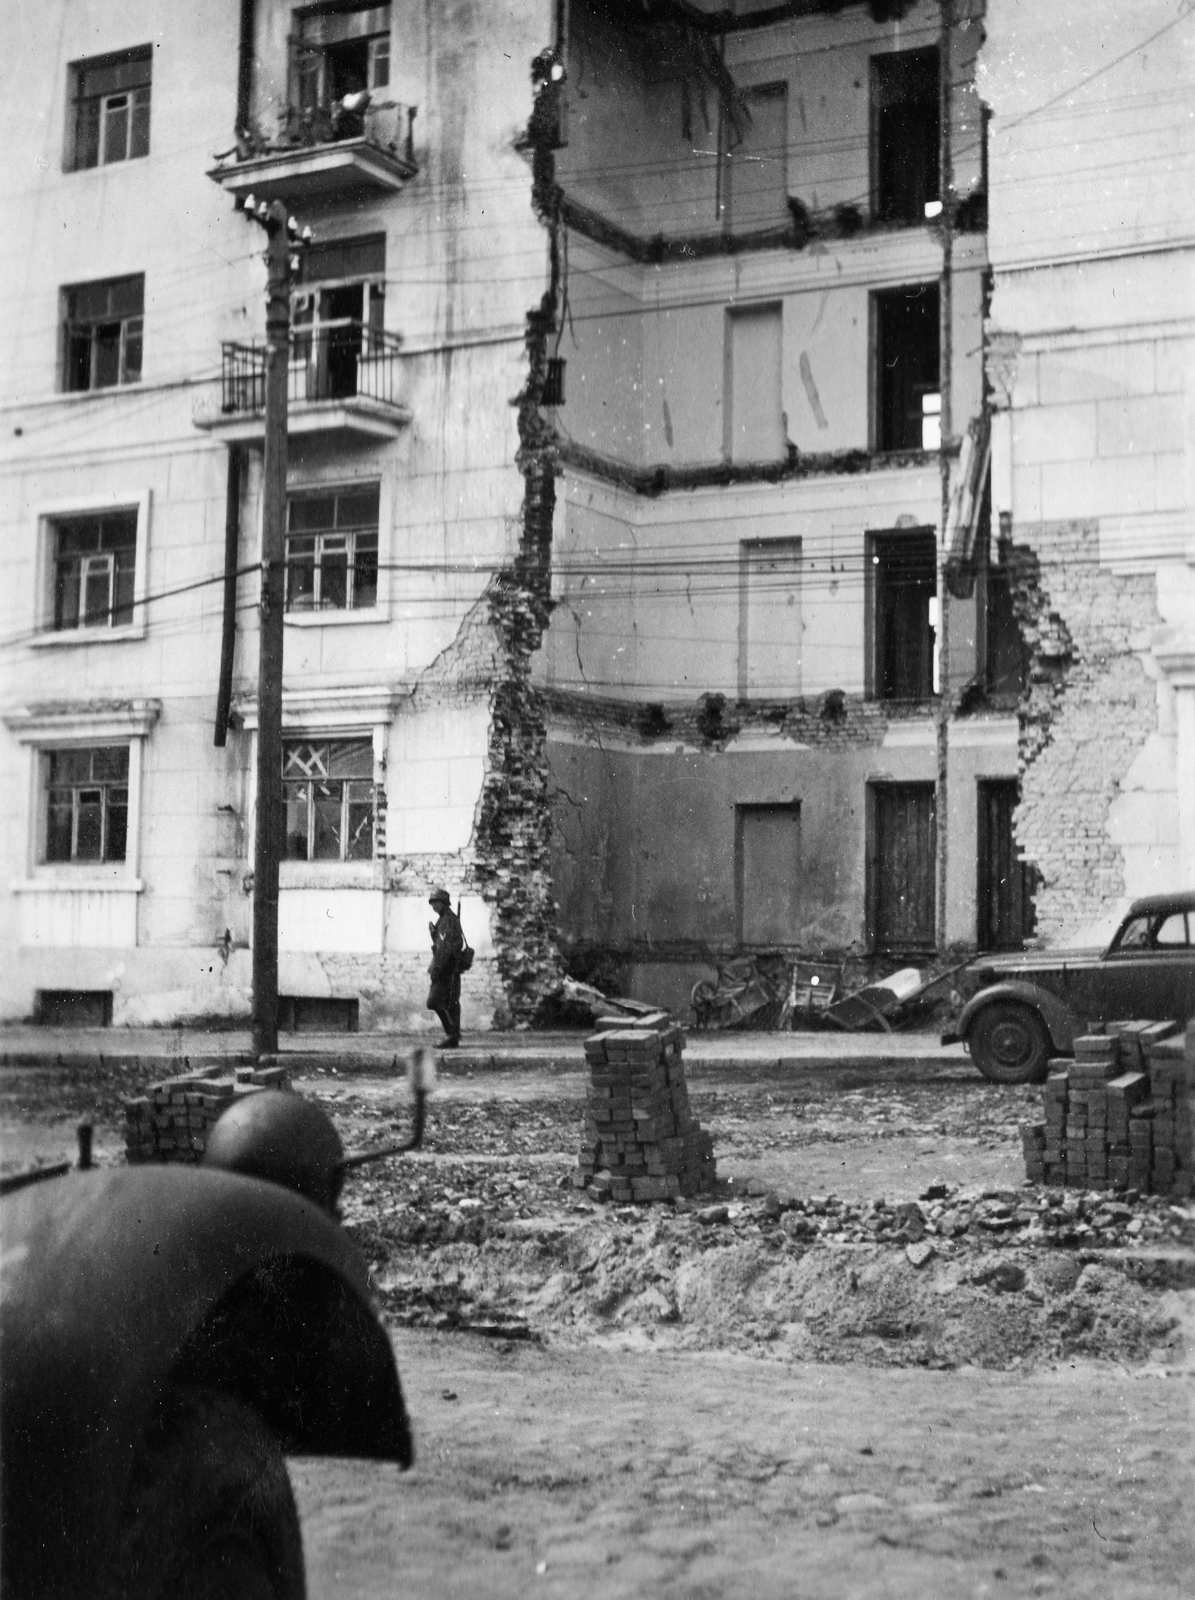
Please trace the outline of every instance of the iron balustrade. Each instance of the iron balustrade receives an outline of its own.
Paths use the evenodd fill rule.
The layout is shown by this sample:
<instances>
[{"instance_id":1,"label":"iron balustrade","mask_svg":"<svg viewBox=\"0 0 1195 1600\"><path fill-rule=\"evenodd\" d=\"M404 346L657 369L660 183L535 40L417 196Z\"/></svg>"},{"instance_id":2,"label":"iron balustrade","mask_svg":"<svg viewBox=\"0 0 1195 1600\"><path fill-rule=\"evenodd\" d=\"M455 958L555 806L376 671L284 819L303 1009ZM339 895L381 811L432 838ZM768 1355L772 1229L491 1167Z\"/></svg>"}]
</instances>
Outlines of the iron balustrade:
<instances>
[{"instance_id":1,"label":"iron balustrade","mask_svg":"<svg viewBox=\"0 0 1195 1600\"><path fill-rule=\"evenodd\" d=\"M358 398L399 407L401 341L396 335L354 319L335 319L291 328L288 397L290 404ZM222 413L227 414L264 414L266 386L266 347L264 342L225 342L222 347Z\"/></svg>"}]
</instances>

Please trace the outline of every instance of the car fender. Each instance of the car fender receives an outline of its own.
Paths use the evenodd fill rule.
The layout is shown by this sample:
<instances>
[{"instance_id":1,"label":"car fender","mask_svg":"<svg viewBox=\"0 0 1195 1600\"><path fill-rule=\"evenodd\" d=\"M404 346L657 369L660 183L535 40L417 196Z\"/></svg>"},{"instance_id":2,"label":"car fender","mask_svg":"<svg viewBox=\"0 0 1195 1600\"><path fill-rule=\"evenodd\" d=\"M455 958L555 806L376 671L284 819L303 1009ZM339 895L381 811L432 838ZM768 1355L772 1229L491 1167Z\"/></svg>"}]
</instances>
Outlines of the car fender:
<instances>
[{"instance_id":1,"label":"car fender","mask_svg":"<svg viewBox=\"0 0 1195 1600\"><path fill-rule=\"evenodd\" d=\"M1077 1028L1076 1020L1067 1005L1055 995L1031 983L1014 979L984 988L967 1002L953 1030L956 1037L967 1039L971 1027L981 1011L994 1002L1006 1000L1024 1004L1038 1013L1045 1025L1054 1049L1061 1053L1071 1053Z\"/></svg>"},{"instance_id":2,"label":"car fender","mask_svg":"<svg viewBox=\"0 0 1195 1600\"><path fill-rule=\"evenodd\" d=\"M205 1383L229 1389L259 1411L289 1451L383 1458L410 1465L412 1443L393 1353L372 1306L366 1265L348 1236L316 1205L282 1186L228 1172L199 1168L145 1166L75 1174L22 1189L0 1202L0 1370L0 1537L6 1596L92 1594L107 1561L136 1453L167 1382Z\"/></svg>"}]
</instances>

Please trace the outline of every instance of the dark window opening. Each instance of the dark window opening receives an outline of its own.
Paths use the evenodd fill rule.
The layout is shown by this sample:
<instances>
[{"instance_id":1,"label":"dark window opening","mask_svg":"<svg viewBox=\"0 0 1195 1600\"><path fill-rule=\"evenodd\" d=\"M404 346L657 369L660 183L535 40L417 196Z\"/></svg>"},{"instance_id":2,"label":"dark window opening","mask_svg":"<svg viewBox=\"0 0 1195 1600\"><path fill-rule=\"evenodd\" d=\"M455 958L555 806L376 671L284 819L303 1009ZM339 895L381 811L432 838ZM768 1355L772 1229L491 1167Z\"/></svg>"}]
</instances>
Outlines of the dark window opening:
<instances>
[{"instance_id":1,"label":"dark window opening","mask_svg":"<svg viewBox=\"0 0 1195 1600\"><path fill-rule=\"evenodd\" d=\"M868 534L866 549L873 654L871 666L871 693L880 700L927 700L935 691L935 653L937 597L937 544L933 529Z\"/></svg>"},{"instance_id":2,"label":"dark window opening","mask_svg":"<svg viewBox=\"0 0 1195 1600\"><path fill-rule=\"evenodd\" d=\"M61 520L53 525L53 556L54 582L53 626L55 630L128 626L132 624L137 522L137 512L131 511Z\"/></svg>"},{"instance_id":3,"label":"dark window opening","mask_svg":"<svg viewBox=\"0 0 1195 1600\"><path fill-rule=\"evenodd\" d=\"M371 738L286 742L283 752L283 805L284 855L287 860L372 860L374 851L375 815L375 787L373 779L373 750Z\"/></svg>"},{"instance_id":4,"label":"dark window opening","mask_svg":"<svg viewBox=\"0 0 1195 1600\"><path fill-rule=\"evenodd\" d=\"M152 57L150 45L98 59L76 63L70 69L72 81L71 110L74 123L68 143L68 163L75 171L148 155Z\"/></svg>"},{"instance_id":5,"label":"dark window opening","mask_svg":"<svg viewBox=\"0 0 1195 1600\"><path fill-rule=\"evenodd\" d=\"M939 57L936 48L897 52L871 58L873 214L877 220L909 223L924 222L926 204L939 199Z\"/></svg>"},{"instance_id":6,"label":"dark window opening","mask_svg":"<svg viewBox=\"0 0 1195 1600\"><path fill-rule=\"evenodd\" d=\"M278 998L278 1024L280 1031L290 1033L354 1033L358 1031L359 1002L356 998L346 999L328 997L280 996Z\"/></svg>"},{"instance_id":7,"label":"dark window opening","mask_svg":"<svg viewBox=\"0 0 1195 1600\"><path fill-rule=\"evenodd\" d=\"M292 364L306 373L306 399L343 399L374 390L370 365L383 355L385 310L385 236L371 236L314 246L303 259L301 283L305 286L292 299Z\"/></svg>"},{"instance_id":8,"label":"dark window opening","mask_svg":"<svg viewBox=\"0 0 1195 1600\"><path fill-rule=\"evenodd\" d=\"M62 291L64 338L63 388L69 392L95 390L141 380L144 288L143 274L68 287Z\"/></svg>"},{"instance_id":9,"label":"dark window opening","mask_svg":"<svg viewBox=\"0 0 1195 1600\"><path fill-rule=\"evenodd\" d=\"M390 6L385 5L344 10L321 10L302 14L297 20L297 34L292 38L291 109L300 139L314 143L362 137L365 130L365 111L374 92L390 85Z\"/></svg>"},{"instance_id":10,"label":"dark window opening","mask_svg":"<svg viewBox=\"0 0 1195 1600\"><path fill-rule=\"evenodd\" d=\"M349 610L373 607L377 602L378 562L379 488L377 483L299 495L290 498L286 559L286 607L288 611Z\"/></svg>"},{"instance_id":11,"label":"dark window opening","mask_svg":"<svg viewBox=\"0 0 1195 1600\"><path fill-rule=\"evenodd\" d=\"M45 862L50 863L97 863L120 862L126 860L128 808L129 750L126 746L69 749L46 752L45 815Z\"/></svg>"},{"instance_id":12,"label":"dark window opening","mask_svg":"<svg viewBox=\"0 0 1195 1600\"><path fill-rule=\"evenodd\" d=\"M940 441L939 292L936 282L880 292L874 295L876 427L876 448L881 451L937 449Z\"/></svg>"},{"instance_id":13,"label":"dark window opening","mask_svg":"<svg viewBox=\"0 0 1195 1600\"><path fill-rule=\"evenodd\" d=\"M48 1027L81 1028L110 1027L112 1019L113 996L111 991L39 990L35 994L34 1022Z\"/></svg>"},{"instance_id":14,"label":"dark window opening","mask_svg":"<svg viewBox=\"0 0 1195 1600\"><path fill-rule=\"evenodd\" d=\"M1014 812L1019 799L1019 784L1014 780L981 780L978 785L978 839L977 944L981 950L1020 950L1033 932L1036 918L1033 898L1036 876L1033 866L1023 861L1014 835Z\"/></svg>"}]
</instances>

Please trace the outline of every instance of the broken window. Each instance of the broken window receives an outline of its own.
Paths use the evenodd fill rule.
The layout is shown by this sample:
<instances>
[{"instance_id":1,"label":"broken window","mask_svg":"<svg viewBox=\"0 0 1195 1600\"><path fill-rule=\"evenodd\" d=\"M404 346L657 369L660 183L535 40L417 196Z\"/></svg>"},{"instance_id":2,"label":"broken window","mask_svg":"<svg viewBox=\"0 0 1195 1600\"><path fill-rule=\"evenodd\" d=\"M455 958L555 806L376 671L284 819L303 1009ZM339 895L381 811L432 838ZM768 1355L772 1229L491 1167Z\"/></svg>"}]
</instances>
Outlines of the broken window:
<instances>
[{"instance_id":1,"label":"broken window","mask_svg":"<svg viewBox=\"0 0 1195 1600\"><path fill-rule=\"evenodd\" d=\"M741 140L728 146L725 163L725 219L731 231L784 225L789 221L787 182L787 85L782 83L752 89L745 97L751 120L744 123ZM734 139L734 125L727 121L730 138Z\"/></svg>"},{"instance_id":2,"label":"broken window","mask_svg":"<svg viewBox=\"0 0 1195 1600\"><path fill-rule=\"evenodd\" d=\"M288 611L351 610L373 607L377 602L378 568L379 485L375 483L296 494L289 499L286 550L286 607Z\"/></svg>"},{"instance_id":3,"label":"broken window","mask_svg":"<svg viewBox=\"0 0 1195 1600\"><path fill-rule=\"evenodd\" d=\"M937 544L934 529L917 529L867 534L866 565L870 627L872 641L869 691L880 700L925 700L935 692L935 658L937 611Z\"/></svg>"},{"instance_id":4,"label":"broken window","mask_svg":"<svg viewBox=\"0 0 1195 1600\"><path fill-rule=\"evenodd\" d=\"M152 48L147 46L73 64L69 69L71 124L68 134L67 168L75 171L148 155L152 57Z\"/></svg>"},{"instance_id":5,"label":"broken window","mask_svg":"<svg viewBox=\"0 0 1195 1600\"><path fill-rule=\"evenodd\" d=\"M137 511L120 512L68 518L52 523L54 591L52 624L55 630L120 627L132 624L137 525Z\"/></svg>"},{"instance_id":6,"label":"broken window","mask_svg":"<svg viewBox=\"0 0 1195 1600\"><path fill-rule=\"evenodd\" d=\"M937 449L940 443L939 292L936 282L877 292L873 297L876 416L875 425L876 447L879 451Z\"/></svg>"},{"instance_id":7,"label":"broken window","mask_svg":"<svg viewBox=\"0 0 1195 1600\"><path fill-rule=\"evenodd\" d=\"M373 92L390 85L390 5L346 9L330 7L295 13L295 31L290 41L291 66L289 103L295 130L304 141L318 143L360 137L364 134L364 113Z\"/></svg>"},{"instance_id":8,"label":"broken window","mask_svg":"<svg viewBox=\"0 0 1195 1600\"><path fill-rule=\"evenodd\" d=\"M783 459L785 451L785 429L782 406L782 312L780 304L751 307L727 312L725 367L725 453L731 461L762 461Z\"/></svg>"},{"instance_id":9,"label":"broken window","mask_svg":"<svg viewBox=\"0 0 1195 1600\"><path fill-rule=\"evenodd\" d=\"M879 221L914 223L925 221L926 204L939 199L939 57L936 47L910 51L898 51L871 58L872 163L873 215Z\"/></svg>"},{"instance_id":10,"label":"broken window","mask_svg":"<svg viewBox=\"0 0 1195 1600\"><path fill-rule=\"evenodd\" d=\"M371 737L317 741L286 741L283 752L284 855L287 860L372 860L374 848L375 799L372 741Z\"/></svg>"},{"instance_id":11,"label":"broken window","mask_svg":"<svg viewBox=\"0 0 1195 1600\"><path fill-rule=\"evenodd\" d=\"M738 676L739 697L790 698L800 694L802 641L801 593L801 539L743 541L740 545L739 667Z\"/></svg>"},{"instance_id":12,"label":"broken window","mask_svg":"<svg viewBox=\"0 0 1195 1600\"><path fill-rule=\"evenodd\" d=\"M43 753L45 812L44 860L48 863L100 863L126 860L129 781L129 747L123 746L50 750Z\"/></svg>"},{"instance_id":13,"label":"broken window","mask_svg":"<svg viewBox=\"0 0 1195 1600\"><path fill-rule=\"evenodd\" d=\"M385 305L385 235L374 235L313 245L302 256L301 285L292 298L292 361L305 375L304 397L309 400L347 398L377 388L367 380L369 363L383 357Z\"/></svg>"},{"instance_id":14,"label":"broken window","mask_svg":"<svg viewBox=\"0 0 1195 1600\"><path fill-rule=\"evenodd\" d=\"M144 285L144 278L141 274L73 286L63 290L63 388L69 392L94 390L141 380Z\"/></svg>"}]
</instances>

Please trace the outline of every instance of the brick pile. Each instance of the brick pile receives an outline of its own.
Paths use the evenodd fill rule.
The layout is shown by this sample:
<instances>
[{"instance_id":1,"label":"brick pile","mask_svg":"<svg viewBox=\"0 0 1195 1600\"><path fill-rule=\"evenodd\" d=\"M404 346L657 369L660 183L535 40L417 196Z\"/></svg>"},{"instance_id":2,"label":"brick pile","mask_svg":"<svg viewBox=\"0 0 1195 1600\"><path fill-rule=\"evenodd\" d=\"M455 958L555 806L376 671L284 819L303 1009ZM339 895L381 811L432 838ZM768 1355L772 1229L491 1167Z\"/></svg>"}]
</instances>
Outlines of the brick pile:
<instances>
[{"instance_id":1,"label":"brick pile","mask_svg":"<svg viewBox=\"0 0 1195 1600\"><path fill-rule=\"evenodd\" d=\"M595 1197L638 1202L665 1200L711 1191L716 1176L712 1137L700 1127L690 1108L682 1058L684 1033L663 1014L635 1019L635 1026L610 1026L584 1041L590 1071L584 1132L574 1184L590 1188Z\"/></svg>"},{"instance_id":2,"label":"brick pile","mask_svg":"<svg viewBox=\"0 0 1195 1600\"><path fill-rule=\"evenodd\" d=\"M168 1162L199 1163L203 1158L209 1131L224 1110L238 1098L268 1088L289 1089L291 1085L284 1066L231 1068L224 1063L184 1073L149 1086L145 1095L124 1099L126 1156L129 1163Z\"/></svg>"},{"instance_id":3,"label":"brick pile","mask_svg":"<svg viewBox=\"0 0 1195 1600\"><path fill-rule=\"evenodd\" d=\"M1132 1190L1188 1197L1195 1191L1195 1032L1185 1046L1171 1023L1127 1022L1109 1024L1107 1034L1088 1034L1075 1040L1075 1059L1054 1059L1043 1091L1045 1122L1021 1127L1026 1171L1029 1180L1074 1188Z\"/></svg>"}]
</instances>

